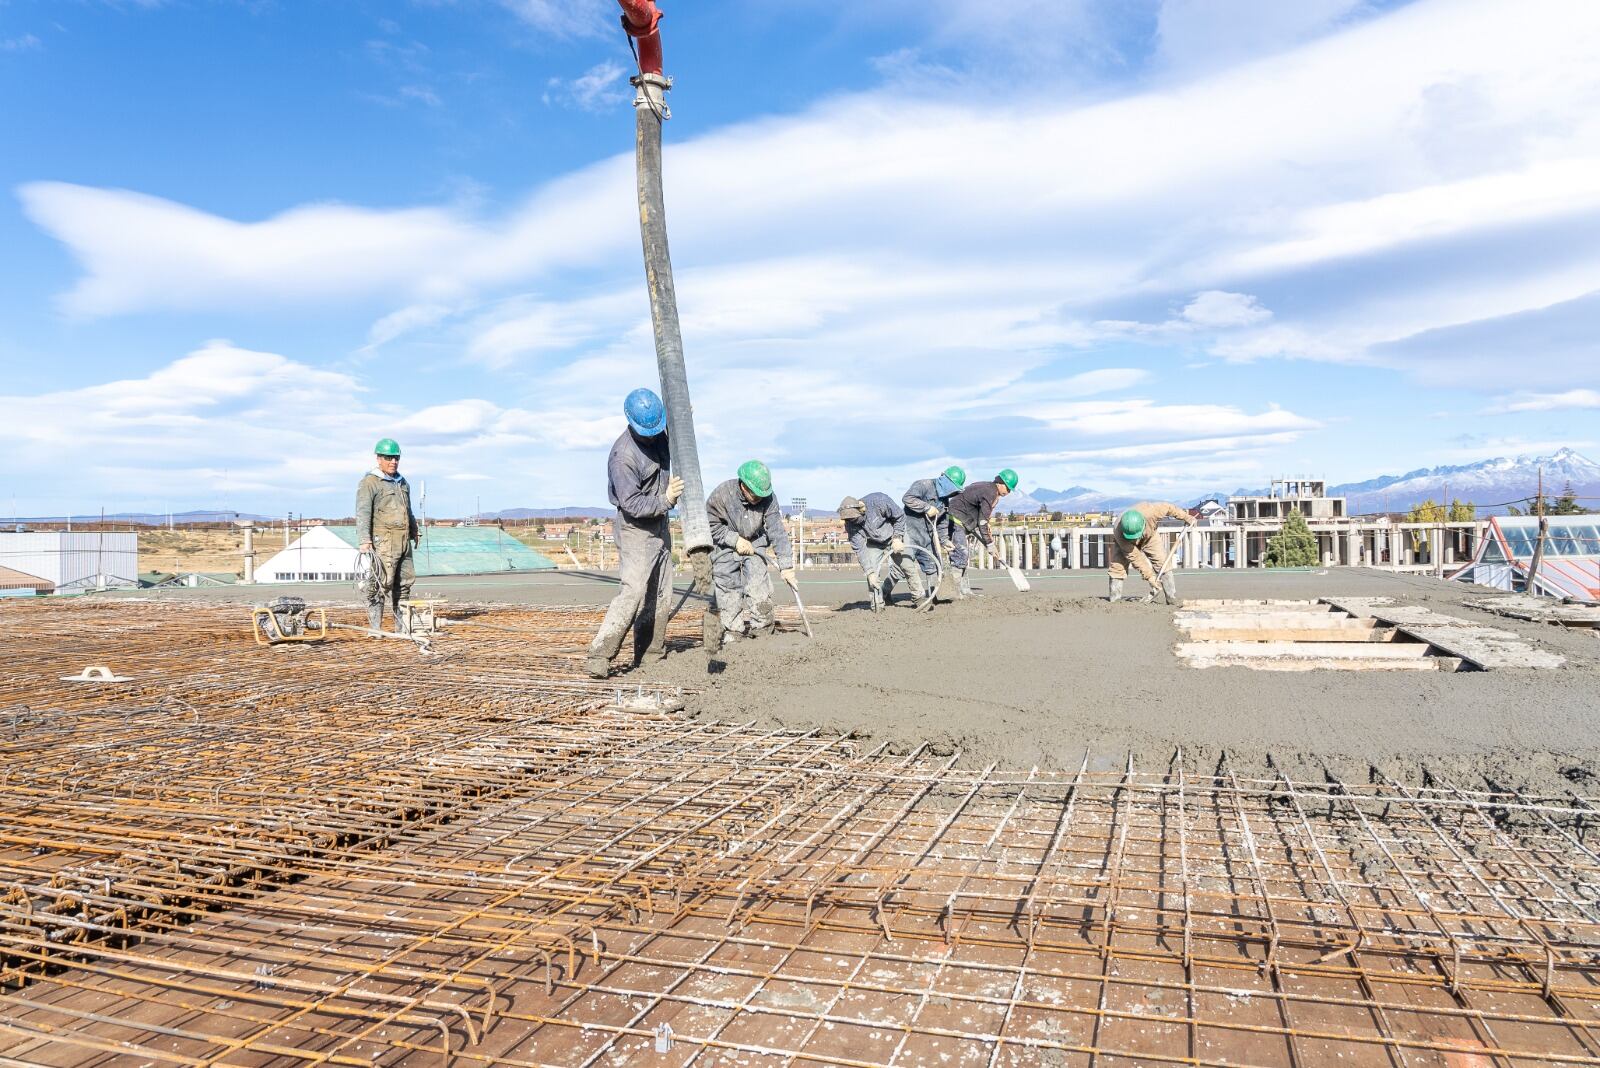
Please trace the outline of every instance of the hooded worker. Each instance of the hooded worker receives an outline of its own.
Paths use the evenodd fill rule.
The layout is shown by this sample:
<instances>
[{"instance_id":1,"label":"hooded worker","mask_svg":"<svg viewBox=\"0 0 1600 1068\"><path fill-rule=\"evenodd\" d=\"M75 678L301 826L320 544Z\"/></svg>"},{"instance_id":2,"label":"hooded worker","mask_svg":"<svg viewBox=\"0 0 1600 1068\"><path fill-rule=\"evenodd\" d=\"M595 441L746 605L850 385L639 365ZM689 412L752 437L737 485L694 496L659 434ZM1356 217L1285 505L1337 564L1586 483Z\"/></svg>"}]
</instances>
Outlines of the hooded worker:
<instances>
[{"instance_id":1,"label":"hooded worker","mask_svg":"<svg viewBox=\"0 0 1600 1068\"><path fill-rule=\"evenodd\" d=\"M1197 521L1188 511L1168 502L1140 502L1120 514L1110 540L1109 579L1109 601L1120 601L1129 561L1152 587L1143 601L1153 601L1158 582L1167 604L1177 604L1175 577L1171 572L1162 574L1167 557L1156 527L1163 518L1180 519L1191 526Z\"/></svg>"},{"instance_id":2,"label":"hooded worker","mask_svg":"<svg viewBox=\"0 0 1600 1068\"><path fill-rule=\"evenodd\" d=\"M659 395L643 387L626 396L623 408L628 425L610 451L607 468L609 499L618 510L612 526L619 557L620 585L589 648L585 671L594 678L605 678L630 629L633 636L633 657L635 666L648 657L663 657L672 589L672 556L668 515L683 493L683 480L671 474L666 411Z\"/></svg>"},{"instance_id":3,"label":"hooded worker","mask_svg":"<svg viewBox=\"0 0 1600 1068\"><path fill-rule=\"evenodd\" d=\"M712 543L712 565L716 591L716 605L724 630L724 640L735 640L739 635L754 636L775 626L770 576L761 549L773 548L781 577L793 589L797 589L790 542L773 491L770 471L764 463L752 459L739 467L736 477L716 486L706 501Z\"/></svg>"},{"instance_id":4,"label":"hooded worker","mask_svg":"<svg viewBox=\"0 0 1600 1068\"><path fill-rule=\"evenodd\" d=\"M956 544L950 555L951 564L958 574L960 597L970 596L972 592L966 578L968 559L966 537L976 536L991 553L996 551L989 523L997 501L1015 489L1019 478L1014 470L1007 468L998 473L992 481L981 481L965 487L949 502L949 514L954 521Z\"/></svg>"},{"instance_id":5,"label":"hooded worker","mask_svg":"<svg viewBox=\"0 0 1600 1068\"><path fill-rule=\"evenodd\" d=\"M882 612L896 582L904 580L918 607L924 604L924 585L921 567L906 551L907 522L905 510L884 493L874 491L863 498L845 497L838 507L838 515L844 522L846 534L866 575L871 605L873 612Z\"/></svg>"},{"instance_id":6,"label":"hooded worker","mask_svg":"<svg viewBox=\"0 0 1600 1068\"><path fill-rule=\"evenodd\" d=\"M389 606L395 620L396 631L403 633L407 624L399 609L400 603L409 598L414 581L413 549L418 537L417 524L411 508L408 482L399 472L400 448L394 439L382 438L374 446L375 468L364 476L358 485L355 514L359 552L370 555L372 571L367 587L369 627L381 631L385 604Z\"/></svg>"},{"instance_id":7,"label":"hooded worker","mask_svg":"<svg viewBox=\"0 0 1600 1068\"><path fill-rule=\"evenodd\" d=\"M936 578L940 572L936 556L935 537L950 552L952 565L963 567L967 564L964 532L958 550L955 544L955 525L948 515L948 502L965 486L966 476L962 467L952 465L939 475L914 482L901 499L907 516L906 527L906 542L925 576ZM936 594L938 589L930 589L929 596ZM955 562L959 551L960 563Z\"/></svg>"}]
</instances>

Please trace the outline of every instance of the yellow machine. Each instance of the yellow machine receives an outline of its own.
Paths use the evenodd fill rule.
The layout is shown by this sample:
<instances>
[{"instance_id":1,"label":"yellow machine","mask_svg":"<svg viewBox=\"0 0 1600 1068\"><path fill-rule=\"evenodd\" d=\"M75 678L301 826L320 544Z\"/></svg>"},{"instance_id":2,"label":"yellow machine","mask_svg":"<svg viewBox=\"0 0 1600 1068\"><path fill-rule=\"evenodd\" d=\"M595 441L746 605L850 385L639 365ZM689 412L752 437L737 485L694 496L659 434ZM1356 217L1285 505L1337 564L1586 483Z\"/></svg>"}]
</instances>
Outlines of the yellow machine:
<instances>
[{"instance_id":1,"label":"yellow machine","mask_svg":"<svg viewBox=\"0 0 1600 1068\"><path fill-rule=\"evenodd\" d=\"M280 596L277 600L252 606L252 625L257 645L267 646L288 642L312 642L324 640L328 632L325 608L308 608L302 598Z\"/></svg>"},{"instance_id":2,"label":"yellow machine","mask_svg":"<svg viewBox=\"0 0 1600 1068\"><path fill-rule=\"evenodd\" d=\"M409 599L400 602L399 607L402 614L399 629L402 634L421 637L434 634L437 627L435 612L436 606L443 602L439 600Z\"/></svg>"}]
</instances>

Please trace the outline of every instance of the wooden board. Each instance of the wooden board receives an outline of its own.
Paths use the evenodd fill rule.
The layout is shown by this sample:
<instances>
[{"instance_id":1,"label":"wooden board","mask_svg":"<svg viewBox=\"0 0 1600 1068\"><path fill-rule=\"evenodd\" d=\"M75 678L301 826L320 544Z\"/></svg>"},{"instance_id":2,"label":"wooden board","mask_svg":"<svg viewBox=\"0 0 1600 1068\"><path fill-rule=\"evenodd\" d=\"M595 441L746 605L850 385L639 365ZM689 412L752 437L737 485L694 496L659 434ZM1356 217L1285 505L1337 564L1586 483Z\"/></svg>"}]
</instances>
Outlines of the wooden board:
<instances>
[{"instance_id":1,"label":"wooden board","mask_svg":"<svg viewBox=\"0 0 1600 1068\"><path fill-rule=\"evenodd\" d=\"M1265 626L1216 624L1206 623L1180 626L1192 640L1210 642L1238 641L1243 642L1336 642L1365 643L1393 641L1397 633L1396 628L1379 626L1369 621L1342 620L1340 626L1298 626L1291 623L1270 624Z\"/></svg>"},{"instance_id":2,"label":"wooden board","mask_svg":"<svg viewBox=\"0 0 1600 1068\"><path fill-rule=\"evenodd\" d=\"M1302 658L1348 660L1396 660L1425 658L1431 651L1427 645L1415 642L1354 642L1292 641L1270 642L1244 641L1209 641L1205 642L1180 642L1177 647L1178 656L1189 658L1249 657L1254 659L1273 658Z\"/></svg>"},{"instance_id":3,"label":"wooden board","mask_svg":"<svg viewBox=\"0 0 1600 1068\"><path fill-rule=\"evenodd\" d=\"M1445 657L1429 657L1395 660L1359 660L1322 658L1252 657L1203 657L1186 660L1187 665L1196 669L1227 667L1241 667L1257 671L1302 672L1324 670L1347 671L1456 671L1461 663L1460 659Z\"/></svg>"},{"instance_id":4,"label":"wooden board","mask_svg":"<svg viewBox=\"0 0 1600 1068\"><path fill-rule=\"evenodd\" d=\"M1600 627L1600 605L1569 604L1551 599L1518 594L1479 599L1466 602L1472 607L1510 618L1573 627Z\"/></svg>"}]
</instances>

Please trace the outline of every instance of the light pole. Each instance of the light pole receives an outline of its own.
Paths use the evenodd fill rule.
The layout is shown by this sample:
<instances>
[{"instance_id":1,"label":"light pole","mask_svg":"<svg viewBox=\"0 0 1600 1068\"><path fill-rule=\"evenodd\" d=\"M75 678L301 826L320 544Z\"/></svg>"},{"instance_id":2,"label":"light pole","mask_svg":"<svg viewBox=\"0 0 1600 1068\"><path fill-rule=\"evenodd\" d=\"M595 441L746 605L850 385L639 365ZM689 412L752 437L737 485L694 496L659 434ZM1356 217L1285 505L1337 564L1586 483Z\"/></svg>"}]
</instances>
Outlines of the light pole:
<instances>
[{"instance_id":1,"label":"light pole","mask_svg":"<svg viewBox=\"0 0 1600 1068\"><path fill-rule=\"evenodd\" d=\"M804 517L808 502L806 498L797 497L791 499L791 505L795 511L796 533L796 553L797 567L805 568L804 537Z\"/></svg>"}]
</instances>

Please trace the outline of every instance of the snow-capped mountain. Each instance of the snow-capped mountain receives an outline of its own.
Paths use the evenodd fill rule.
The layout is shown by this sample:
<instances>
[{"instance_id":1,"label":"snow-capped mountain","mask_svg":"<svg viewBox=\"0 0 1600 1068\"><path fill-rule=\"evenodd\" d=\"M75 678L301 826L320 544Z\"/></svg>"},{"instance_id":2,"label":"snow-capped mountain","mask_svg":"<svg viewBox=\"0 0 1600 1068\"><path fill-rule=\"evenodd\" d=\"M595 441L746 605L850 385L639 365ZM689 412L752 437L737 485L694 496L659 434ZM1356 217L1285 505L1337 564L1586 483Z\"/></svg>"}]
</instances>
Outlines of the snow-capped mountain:
<instances>
[{"instance_id":1,"label":"snow-capped mountain","mask_svg":"<svg viewBox=\"0 0 1600 1068\"><path fill-rule=\"evenodd\" d=\"M1522 500L1536 494L1542 467L1546 499L1554 501L1569 483L1577 497L1600 497L1600 465L1567 447L1547 456L1498 457L1471 464L1418 469L1403 474L1329 486L1328 495L1348 497L1347 508L1350 514L1406 511L1429 498L1444 503L1457 499L1478 505L1479 514L1505 514L1507 501L1523 508ZM1237 489L1233 495L1264 495L1267 489ZM1579 501L1593 509L1600 501Z\"/></svg>"},{"instance_id":2,"label":"snow-capped mountain","mask_svg":"<svg viewBox=\"0 0 1600 1068\"><path fill-rule=\"evenodd\" d=\"M1600 497L1600 465L1568 447L1548 456L1499 457L1467 465L1437 467L1332 487L1329 495L1346 495L1351 514L1406 510L1426 499L1441 501L1456 499L1477 504L1481 514L1504 514L1506 501L1515 503L1536 493L1542 467L1544 491L1549 500L1558 497L1569 483L1578 497ZM1592 508L1597 502L1581 502Z\"/></svg>"}]
</instances>

